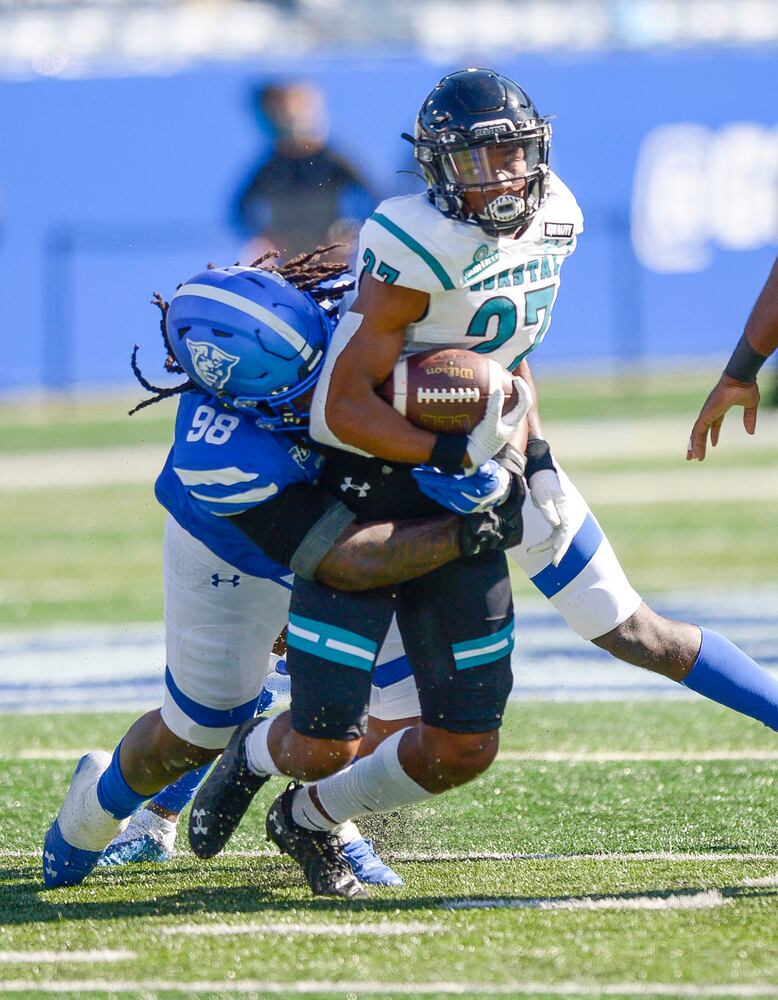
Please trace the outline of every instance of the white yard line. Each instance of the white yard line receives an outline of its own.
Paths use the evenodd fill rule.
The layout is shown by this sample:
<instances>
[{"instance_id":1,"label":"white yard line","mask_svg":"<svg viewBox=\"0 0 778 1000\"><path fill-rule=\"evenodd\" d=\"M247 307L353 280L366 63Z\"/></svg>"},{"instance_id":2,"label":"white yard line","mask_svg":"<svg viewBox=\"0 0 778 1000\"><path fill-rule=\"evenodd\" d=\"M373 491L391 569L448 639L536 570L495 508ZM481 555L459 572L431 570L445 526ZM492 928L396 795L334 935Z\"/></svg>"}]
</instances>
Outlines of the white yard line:
<instances>
[{"instance_id":1,"label":"white yard line","mask_svg":"<svg viewBox=\"0 0 778 1000\"><path fill-rule=\"evenodd\" d=\"M415 922L399 922L384 921L377 923L352 924L326 923L309 924L303 923L253 923L231 924L222 922L206 924L185 924L177 926L162 927L161 934L168 936L220 936L249 934L286 936L291 935L301 935L343 937L362 935L387 936L400 936L436 933L445 929L442 924Z\"/></svg>"},{"instance_id":2,"label":"white yard line","mask_svg":"<svg viewBox=\"0 0 778 1000\"><path fill-rule=\"evenodd\" d=\"M741 998L778 997L778 985L765 985L738 983L716 984L630 982L626 983L564 982L557 983L522 981L494 984L445 981L430 982L320 981L275 982L266 980L218 980L189 982L158 980L80 980L45 982L33 979L0 982L0 993L38 992L43 993L96 993L141 995L150 992L166 992L187 995L213 993L223 996L251 993L280 995L331 994L341 999L349 993L357 996L378 995L440 994L486 996L578 996L587 997L618 996Z\"/></svg>"},{"instance_id":3,"label":"white yard line","mask_svg":"<svg viewBox=\"0 0 778 1000\"><path fill-rule=\"evenodd\" d=\"M778 874L775 875L767 876L760 878L744 879L739 882L739 885L750 888L755 887L767 887L778 886Z\"/></svg>"},{"instance_id":4,"label":"white yard line","mask_svg":"<svg viewBox=\"0 0 778 1000\"><path fill-rule=\"evenodd\" d=\"M679 863L710 862L745 862L778 861L778 853L650 852L534 853L516 852L388 852L382 852L383 859L401 862L464 862L490 860L499 861L543 861L566 862L591 861L614 862L675 862Z\"/></svg>"},{"instance_id":5,"label":"white yard line","mask_svg":"<svg viewBox=\"0 0 778 1000\"><path fill-rule=\"evenodd\" d=\"M421 852L388 851L381 854L386 861L431 863L440 862L525 861L577 862L582 861L609 862L657 862L680 863L715 862L778 862L778 853L694 852L587 852L565 853L542 852ZM269 847L261 850L225 850L219 856L223 858L242 858L253 859L273 857L278 859L278 851L274 848ZM40 851L0 849L0 859L39 859Z\"/></svg>"},{"instance_id":6,"label":"white yard line","mask_svg":"<svg viewBox=\"0 0 778 1000\"><path fill-rule=\"evenodd\" d=\"M91 962L112 962L133 960L137 957L135 952L124 950L78 950L58 952L57 951L38 951L19 952L9 951L0 951L0 964L21 964Z\"/></svg>"},{"instance_id":7,"label":"white yard line","mask_svg":"<svg viewBox=\"0 0 778 1000\"><path fill-rule=\"evenodd\" d=\"M510 761L530 761L571 763L632 762L659 762L668 761L691 762L722 761L778 760L778 750L755 750L658 751L599 751L559 752L505 751L498 754L497 760Z\"/></svg>"},{"instance_id":8,"label":"white yard line","mask_svg":"<svg viewBox=\"0 0 778 1000\"><path fill-rule=\"evenodd\" d=\"M539 898L497 898L471 899L467 898L447 900L438 904L441 908L450 910L497 909L526 909L548 911L595 910L677 910L704 909L722 906L731 901L725 899L717 889L703 892L674 894L663 896L618 896Z\"/></svg>"},{"instance_id":9,"label":"white yard line","mask_svg":"<svg viewBox=\"0 0 778 1000\"><path fill-rule=\"evenodd\" d=\"M713 861L778 861L778 853L747 853L703 851L583 851L572 853L558 854L551 851L530 853L523 851L382 851L381 855L385 860L402 862L473 861L598 861L613 862L638 861L663 861L682 864ZM222 851L219 858L278 858L278 850L268 846L262 850L248 851ZM20 851L0 849L0 859L17 858L21 860L39 858L40 851ZM743 885L772 884L774 883L742 882Z\"/></svg>"}]
</instances>

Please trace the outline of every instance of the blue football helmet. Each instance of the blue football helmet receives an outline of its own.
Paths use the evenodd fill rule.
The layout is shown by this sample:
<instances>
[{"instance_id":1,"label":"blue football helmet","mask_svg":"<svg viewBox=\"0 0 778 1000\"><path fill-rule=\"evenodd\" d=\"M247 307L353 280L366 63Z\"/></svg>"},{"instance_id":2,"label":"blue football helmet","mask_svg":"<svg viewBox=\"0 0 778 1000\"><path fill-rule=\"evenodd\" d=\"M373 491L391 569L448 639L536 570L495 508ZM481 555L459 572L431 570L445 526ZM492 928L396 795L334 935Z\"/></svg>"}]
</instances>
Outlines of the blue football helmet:
<instances>
[{"instance_id":1,"label":"blue football helmet","mask_svg":"<svg viewBox=\"0 0 778 1000\"><path fill-rule=\"evenodd\" d=\"M309 424L308 406L299 404L300 397L312 389L318 378L333 326L330 316L309 294L300 291L280 275L259 267L235 267L204 270L180 286L170 302L165 321L168 342L177 360L193 383L235 408L256 410L258 426L273 431L305 430Z\"/></svg>"}]
</instances>

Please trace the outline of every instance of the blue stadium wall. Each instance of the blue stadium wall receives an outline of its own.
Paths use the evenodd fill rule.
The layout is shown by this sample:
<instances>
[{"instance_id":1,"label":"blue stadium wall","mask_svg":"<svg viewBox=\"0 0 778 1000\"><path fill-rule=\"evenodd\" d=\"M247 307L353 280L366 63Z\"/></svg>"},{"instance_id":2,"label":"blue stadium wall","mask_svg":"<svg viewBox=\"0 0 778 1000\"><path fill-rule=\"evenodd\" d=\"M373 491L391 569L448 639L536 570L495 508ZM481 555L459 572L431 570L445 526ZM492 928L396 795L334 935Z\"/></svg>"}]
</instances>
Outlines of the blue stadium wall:
<instances>
[{"instance_id":1,"label":"blue stadium wall","mask_svg":"<svg viewBox=\"0 0 778 1000\"><path fill-rule=\"evenodd\" d=\"M372 181L380 197L410 191L408 147L399 134L410 129L420 100L443 73L455 68L409 59L345 58L210 66L166 76L0 82L0 195L2 202L0 301L4 365L0 366L0 389L128 381L128 354L137 342L149 373L159 370L160 350L156 311L147 303L153 290L169 295L178 283L210 261L232 263L243 244L229 217L234 194L264 150L252 113L249 95L258 82L301 75L320 83L330 105L332 143L350 157ZM500 63L498 68L525 85L543 113L556 115L552 164L579 197L587 227L576 255L566 264L554 322L536 364L572 367L608 363L631 366L665 357L705 359L723 355L735 340L776 253L778 237L778 51L735 49L529 57Z\"/></svg>"}]
</instances>

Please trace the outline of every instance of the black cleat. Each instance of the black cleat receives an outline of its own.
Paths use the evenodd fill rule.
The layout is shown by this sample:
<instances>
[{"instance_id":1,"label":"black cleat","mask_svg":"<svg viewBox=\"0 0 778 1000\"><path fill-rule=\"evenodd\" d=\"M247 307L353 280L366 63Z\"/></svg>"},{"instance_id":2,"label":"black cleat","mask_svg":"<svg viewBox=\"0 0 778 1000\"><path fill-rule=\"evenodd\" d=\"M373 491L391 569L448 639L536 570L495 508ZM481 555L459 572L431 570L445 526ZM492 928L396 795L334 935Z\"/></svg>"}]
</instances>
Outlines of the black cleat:
<instances>
[{"instance_id":1,"label":"black cleat","mask_svg":"<svg viewBox=\"0 0 778 1000\"><path fill-rule=\"evenodd\" d=\"M314 895L333 896L350 899L369 897L368 892L354 874L342 851L342 844L335 835L327 832L310 830L297 824L292 817L292 799L300 784L292 783L273 803L269 811L266 822L267 837L283 852L287 854L299 864Z\"/></svg>"},{"instance_id":2,"label":"black cleat","mask_svg":"<svg viewBox=\"0 0 778 1000\"><path fill-rule=\"evenodd\" d=\"M216 765L198 791L191 809L188 831L191 849L199 858L211 858L222 850L234 832L248 808L254 796L269 779L270 775L257 775L248 768L245 751L245 738L263 719L259 717L247 720L238 726Z\"/></svg>"}]
</instances>

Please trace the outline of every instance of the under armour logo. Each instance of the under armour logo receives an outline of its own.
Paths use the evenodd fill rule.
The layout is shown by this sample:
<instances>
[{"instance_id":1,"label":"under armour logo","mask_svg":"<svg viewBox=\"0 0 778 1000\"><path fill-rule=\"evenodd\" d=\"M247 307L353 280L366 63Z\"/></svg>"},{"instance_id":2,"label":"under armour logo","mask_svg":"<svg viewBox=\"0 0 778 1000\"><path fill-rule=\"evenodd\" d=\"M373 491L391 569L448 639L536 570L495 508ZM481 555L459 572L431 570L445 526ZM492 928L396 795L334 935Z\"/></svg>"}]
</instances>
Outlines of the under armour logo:
<instances>
[{"instance_id":1,"label":"under armour logo","mask_svg":"<svg viewBox=\"0 0 778 1000\"><path fill-rule=\"evenodd\" d=\"M367 494L367 492L370 488L370 485L367 481L360 485L354 483L351 476L345 478L340 487L341 491L346 492L350 489L357 491L360 498L364 498Z\"/></svg>"},{"instance_id":2,"label":"under armour logo","mask_svg":"<svg viewBox=\"0 0 778 1000\"><path fill-rule=\"evenodd\" d=\"M55 855L48 851L44 851L45 873L51 878L56 878L58 874L57 870L53 867L53 863L56 859Z\"/></svg>"},{"instance_id":3,"label":"under armour logo","mask_svg":"<svg viewBox=\"0 0 778 1000\"><path fill-rule=\"evenodd\" d=\"M191 814L193 819L192 832L196 834L207 834L208 830L208 827L204 825L202 821L206 814L206 809L193 809Z\"/></svg>"},{"instance_id":4,"label":"under armour logo","mask_svg":"<svg viewBox=\"0 0 778 1000\"><path fill-rule=\"evenodd\" d=\"M241 578L240 575L236 574L231 577L221 577L218 573L214 573L211 577L211 582L212 586L217 587L222 583L229 583L234 588L238 586Z\"/></svg>"},{"instance_id":5,"label":"under armour logo","mask_svg":"<svg viewBox=\"0 0 778 1000\"><path fill-rule=\"evenodd\" d=\"M283 829L280 823L277 811L275 809L270 812L268 818L268 822L272 823L276 834L280 836L283 831Z\"/></svg>"}]
</instances>

